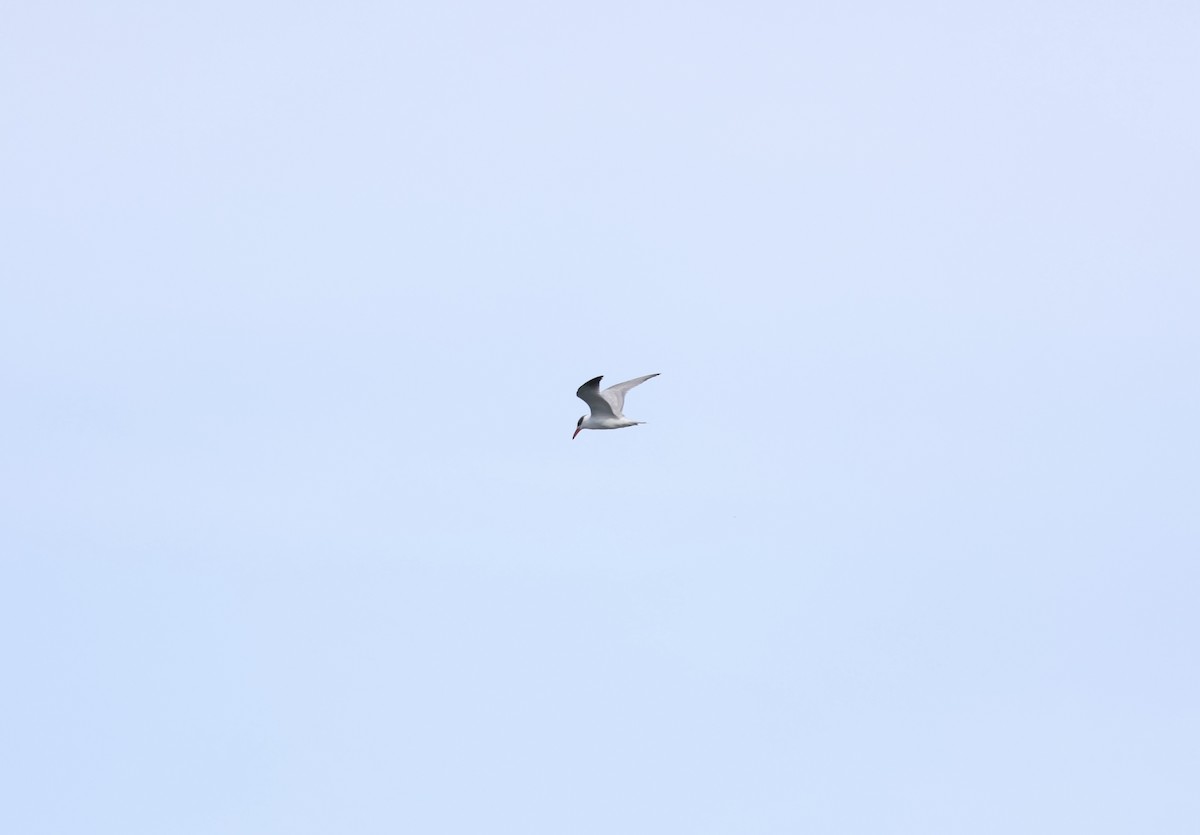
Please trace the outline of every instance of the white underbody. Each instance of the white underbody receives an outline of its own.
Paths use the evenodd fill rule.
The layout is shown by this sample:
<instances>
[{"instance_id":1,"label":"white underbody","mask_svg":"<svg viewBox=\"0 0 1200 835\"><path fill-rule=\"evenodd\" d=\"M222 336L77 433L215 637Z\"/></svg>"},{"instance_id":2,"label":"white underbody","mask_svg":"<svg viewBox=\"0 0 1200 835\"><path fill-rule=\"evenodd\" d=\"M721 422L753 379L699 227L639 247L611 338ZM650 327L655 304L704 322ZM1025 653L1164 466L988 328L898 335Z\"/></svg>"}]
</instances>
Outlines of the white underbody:
<instances>
[{"instance_id":1,"label":"white underbody","mask_svg":"<svg viewBox=\"0 0 1200 835\"><path fill-rule=\"evenodd\" d=\"M640 424L645 422L632 420L623 416L615 417L597 417L593 414L584 419L580 428L596 430L603 430L624 428Z\"/></svg>"}]
</instances>

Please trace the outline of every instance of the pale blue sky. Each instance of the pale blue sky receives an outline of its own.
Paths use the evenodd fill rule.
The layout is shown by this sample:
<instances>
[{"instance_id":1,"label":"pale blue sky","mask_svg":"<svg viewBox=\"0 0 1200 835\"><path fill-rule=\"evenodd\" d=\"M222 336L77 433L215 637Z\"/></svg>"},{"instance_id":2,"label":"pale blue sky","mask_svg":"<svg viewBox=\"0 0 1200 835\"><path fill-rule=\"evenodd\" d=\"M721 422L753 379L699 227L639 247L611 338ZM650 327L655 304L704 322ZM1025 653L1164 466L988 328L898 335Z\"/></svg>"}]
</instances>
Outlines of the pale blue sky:
<instances>
[{"instance_id":1,"label":"pale blue sky","mask_svg":"<svg viewBox=\"0 0 1200 835\"><path fill-rule=\"evenodd\" d=\"M1195 3L232 3L25 3L0 10L0 386L0 831L16 833L269 833L766 834L783 833L1194 833L1200 830L1200 386L1200 49L1200 13ZM613 381L662 372L627 398L639 428L569 437L584 407L573 391L597 373Z\"/></svg>"}]
</instances>

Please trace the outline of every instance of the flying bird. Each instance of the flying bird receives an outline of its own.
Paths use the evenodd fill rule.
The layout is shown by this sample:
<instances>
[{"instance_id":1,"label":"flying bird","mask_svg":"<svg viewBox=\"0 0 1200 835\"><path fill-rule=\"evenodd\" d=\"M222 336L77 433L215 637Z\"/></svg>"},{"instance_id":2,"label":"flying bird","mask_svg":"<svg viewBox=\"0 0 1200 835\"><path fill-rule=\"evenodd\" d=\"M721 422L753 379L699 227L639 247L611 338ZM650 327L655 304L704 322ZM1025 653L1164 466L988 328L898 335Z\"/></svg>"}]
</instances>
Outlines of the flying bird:
<instances>
[{"instance_id":1,"label":"flying bird","mask_svg":"<svg viewBox=\"0 0 1200 835\"><path fill-rule=\"evenodd\" d=\"M582 385L577 391L577 396L589 406L591 414L579 417L572 440L584 429L614 429L632 426L644 423L626 418L622 413L626 393L631 389L660 374L654 373L614 385L602 391L599 387L602 376L595 377Z\"/></svg>"}]
</instances>

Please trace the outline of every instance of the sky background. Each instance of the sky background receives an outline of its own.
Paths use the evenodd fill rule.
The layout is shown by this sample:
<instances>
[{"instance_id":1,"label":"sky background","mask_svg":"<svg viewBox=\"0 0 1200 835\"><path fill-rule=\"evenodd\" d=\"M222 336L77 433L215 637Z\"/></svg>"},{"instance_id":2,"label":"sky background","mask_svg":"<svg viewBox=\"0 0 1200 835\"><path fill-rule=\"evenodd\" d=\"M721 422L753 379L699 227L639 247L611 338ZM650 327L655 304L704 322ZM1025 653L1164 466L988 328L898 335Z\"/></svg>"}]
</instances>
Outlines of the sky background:
<instances>
[{"instance_id":1,"label":"sky background","mask_svg":"<svg viewBox=\"0 0 1200 835\"><path fill-rule=\"evenodd\" d=\"M749 833L1194 833L1200 830L1200 152L1200 8L1194 2L1017 2L995 3L6 3L0 15L0 830L13 833L281 833ZM569 438L584 407L574 389L598 373L609 383L661 371L629 395L625 412L646 426Z\"/></svg>"}]
</instances>

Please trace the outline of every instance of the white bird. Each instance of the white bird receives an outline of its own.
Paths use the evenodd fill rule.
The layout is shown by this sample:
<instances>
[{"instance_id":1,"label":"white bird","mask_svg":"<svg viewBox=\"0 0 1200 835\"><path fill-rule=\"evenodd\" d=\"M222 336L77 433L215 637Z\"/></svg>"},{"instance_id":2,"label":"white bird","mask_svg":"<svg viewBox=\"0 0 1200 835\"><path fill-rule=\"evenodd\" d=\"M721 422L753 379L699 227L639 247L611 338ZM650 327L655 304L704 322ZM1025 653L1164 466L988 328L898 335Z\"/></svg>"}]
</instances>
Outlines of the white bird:
<instances>
[{"instance_id":1,"label":"white bird","mask_svg":"<svg viewBox=\"0 0 1200 835\"><path fill-rule=\"evenodd\" d=\"M626 392L659 374L654 373L614 385L602 391L598 388L602 375L590 380L579 387L576 395L590 407L591 414L579 417L573 439L584 429L598 430L623 428L644 423L626 418L622 413Z\"/></svg>"}]
</instances>

